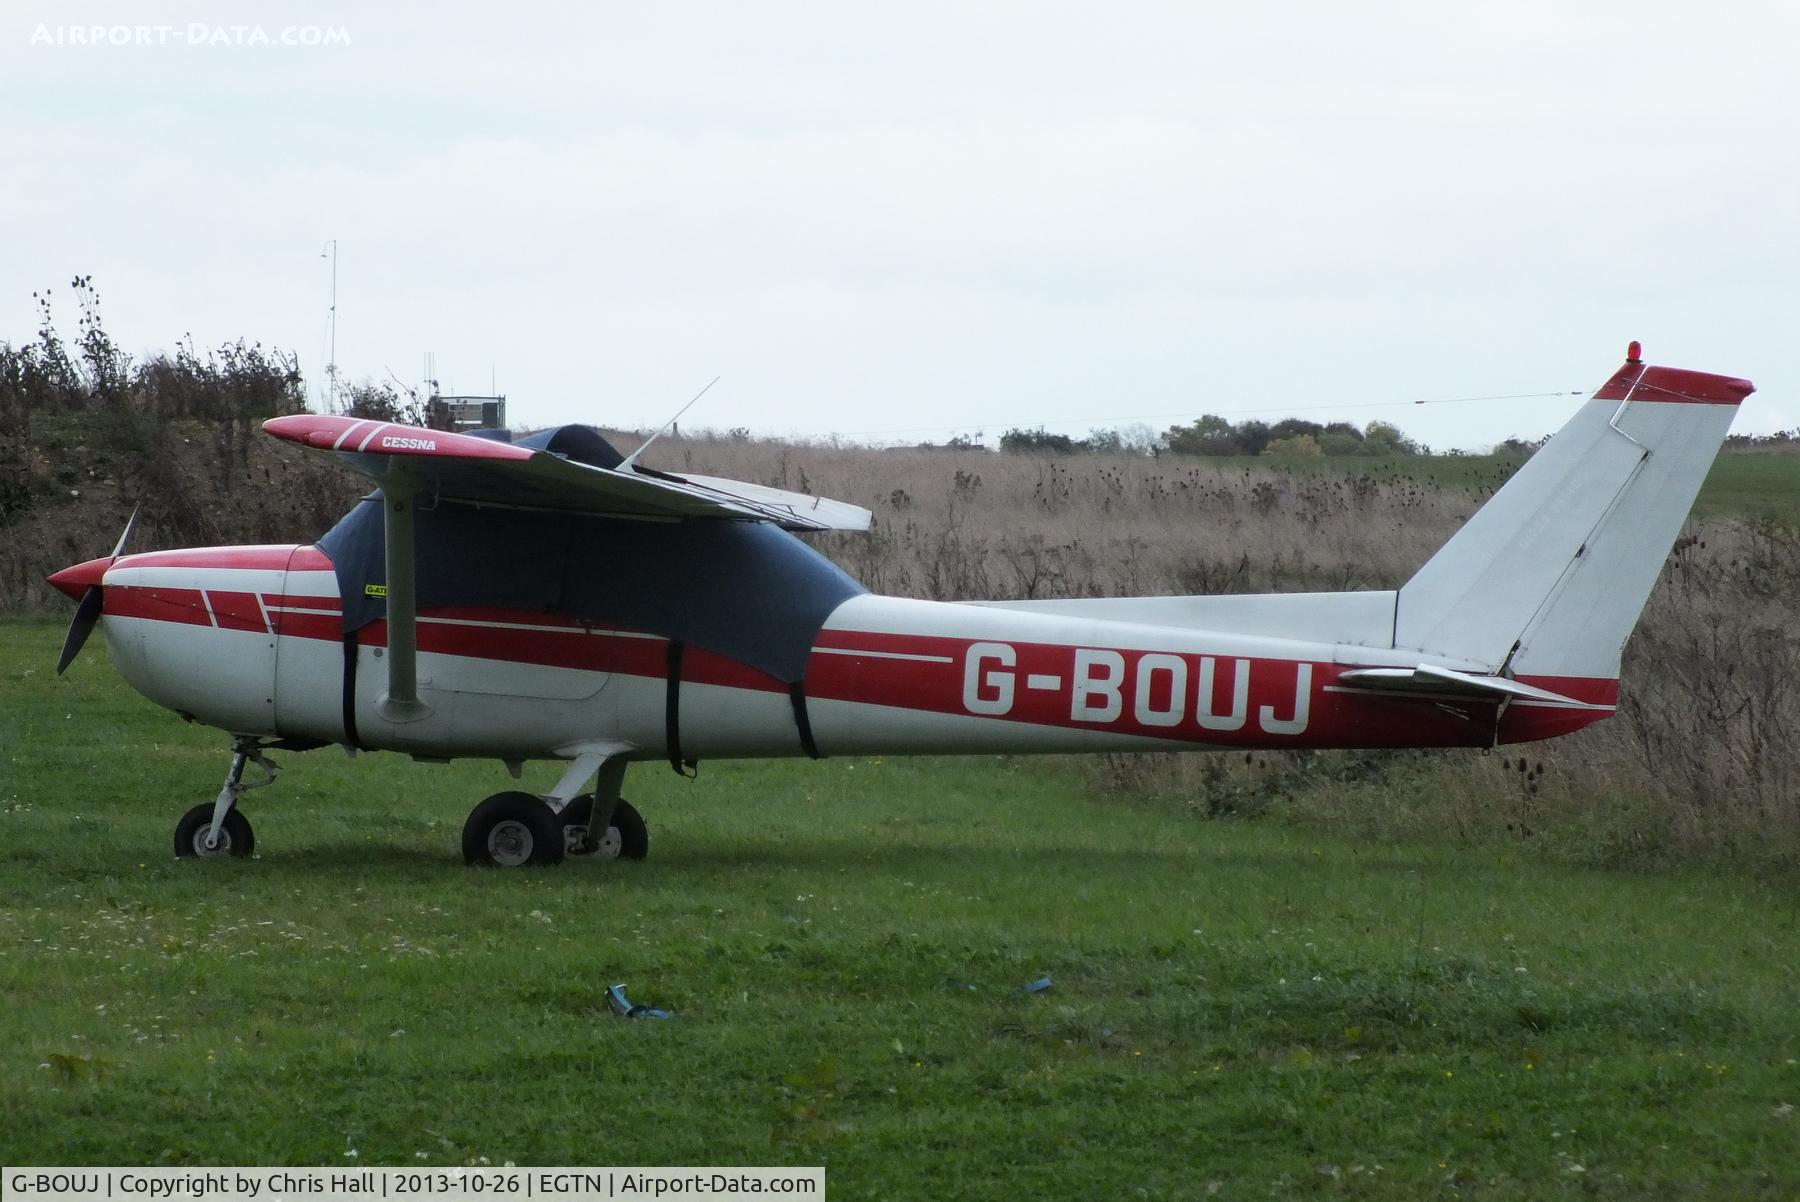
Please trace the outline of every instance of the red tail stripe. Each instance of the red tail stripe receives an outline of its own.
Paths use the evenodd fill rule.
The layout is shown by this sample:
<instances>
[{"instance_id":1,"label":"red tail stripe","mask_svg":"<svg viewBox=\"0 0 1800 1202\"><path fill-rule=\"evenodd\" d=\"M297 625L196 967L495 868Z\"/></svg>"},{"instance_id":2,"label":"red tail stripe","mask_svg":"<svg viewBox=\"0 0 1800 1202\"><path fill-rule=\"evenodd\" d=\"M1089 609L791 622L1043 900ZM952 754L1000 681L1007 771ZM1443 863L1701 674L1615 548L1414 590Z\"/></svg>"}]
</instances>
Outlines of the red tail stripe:
<instances>
[{"instance_id":1,"label":"red tail stripe","mask_svg":"<svg viewBox=\"0 0 1800 1202\"><path fill-rule=\"evenodd\" d=\"M1744 379L1674 368L1627 363L1593 395L1595 400L1618 401L1629 397L1634 402L1687 403L1695 404L1738 405L1755 390L1754 384Z\"/></svg>"},{"instance_id":2,"label":"red tail stripe","mask_svg":"<svg viewBox=\"0 0 1800 1202\"><path fill-rule=\"evenodd\" d=\"M1753 383L1744 379L1672 368L1652 366L1645 371L1632 394L1632 401L1668 402L1725 405L1738 405L1755 390Z\"/></svg>"}]
</instances>

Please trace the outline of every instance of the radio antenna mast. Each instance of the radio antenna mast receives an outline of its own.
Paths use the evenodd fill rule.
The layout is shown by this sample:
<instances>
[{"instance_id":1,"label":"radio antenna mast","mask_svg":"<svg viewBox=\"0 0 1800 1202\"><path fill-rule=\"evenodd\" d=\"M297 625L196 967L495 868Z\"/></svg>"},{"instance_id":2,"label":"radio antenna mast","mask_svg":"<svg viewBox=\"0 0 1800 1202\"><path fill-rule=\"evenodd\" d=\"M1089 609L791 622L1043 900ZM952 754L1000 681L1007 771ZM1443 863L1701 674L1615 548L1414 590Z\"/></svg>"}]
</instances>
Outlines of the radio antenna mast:
<instances>
[{"instance_id":1,"label":"radio antenna mast","mask_svg":"<svg viewBox=\"0 0 1800 1202\"><path fill-rule=\"evenodd\" d=\"M619 471L635 470L637 461L641 455L714 385L721 377L716 376L647 440L623 460L614 470Z\"/></svg>"},{"instance_id":2,"label":"radio antenna mast","mask_svg":"<svg viewBox=\"0 0 1800 1202\"><path fill-rule=\"evenodd\" d=\"M338 372L335 351L335 341L337 326L337 239L326 241L319 257L331 259L329 325L329 354L325 372L327 380L327 403L331 412L337 412L337 382Z\"/></svg>"}]
</instances>

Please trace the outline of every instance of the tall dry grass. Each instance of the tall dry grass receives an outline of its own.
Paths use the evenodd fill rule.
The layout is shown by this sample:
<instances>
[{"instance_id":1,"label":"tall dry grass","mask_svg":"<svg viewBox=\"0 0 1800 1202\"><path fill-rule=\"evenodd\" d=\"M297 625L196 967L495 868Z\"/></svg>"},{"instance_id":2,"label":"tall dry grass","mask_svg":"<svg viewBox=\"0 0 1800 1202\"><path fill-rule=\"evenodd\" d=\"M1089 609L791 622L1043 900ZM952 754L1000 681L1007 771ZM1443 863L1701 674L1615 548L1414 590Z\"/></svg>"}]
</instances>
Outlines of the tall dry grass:
<instances>
[{"instance_id":1,"label":"tall dry grass","mask_svg":"<svg viewBox=\"0 0 1800 1202\"><path fill-rule=\"evenodd\" d=\"M661 441L650 455L667 468L714 474L849 500L872 509L876 524L869 535L829 535L815 543L874 591L941 600L1383 588L1410 572L1471 512L1478 499L1405 477L1382 483L1360 475L1291 475L1263 462L1227 467L1180 457L1086 455L1065 459L966 451L881 450L709 439Z\"/></svg>"}]
</instances>

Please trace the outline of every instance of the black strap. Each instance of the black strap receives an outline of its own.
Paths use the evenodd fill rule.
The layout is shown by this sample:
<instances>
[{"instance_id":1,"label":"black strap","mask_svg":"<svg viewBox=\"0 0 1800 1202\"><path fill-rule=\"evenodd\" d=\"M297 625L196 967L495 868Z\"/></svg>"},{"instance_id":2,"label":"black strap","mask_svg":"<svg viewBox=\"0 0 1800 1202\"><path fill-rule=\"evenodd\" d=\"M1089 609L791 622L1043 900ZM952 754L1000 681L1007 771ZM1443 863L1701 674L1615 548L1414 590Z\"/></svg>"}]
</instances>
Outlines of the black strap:
<instances>
[{"instance_id":1,"label":"black strap","mask_svg":"<svg viewBox=\"0 0 1800 1202\"><path fill-rule=\"evenodd\" d=\"M670 766L678 775L691 776L692 772L685 770L681 749L679 710L681 668L685 644L678 640L669 640L667 652L667 680L665 717L666 727L666 740ZM690 769L695 766L689 763L686 768Z\"/></svg>"},{"instance_id":2,"label":"black strap","mask_svg":"<svg viewBox=\"0 0 1800 1202\"><path fill-rule=\"evenodd\" d=\"M822 758L815 741L809 719L806 696L803 681L790 683L789 694L795 721L802 749L808 757L816 760Z\"/></svg>"},{"instance_id":3,"label":"black strap","mask_svg":"<svg viewBox=\"0 0 1800 1202\"><path fill-rule=\"evenodd\" d=\"M356 722L356 681L359 652L358 637L354 632L343 635L342 718L345 740L348 746L360 748L360 740Z\"/></svg>"}]
</instances>

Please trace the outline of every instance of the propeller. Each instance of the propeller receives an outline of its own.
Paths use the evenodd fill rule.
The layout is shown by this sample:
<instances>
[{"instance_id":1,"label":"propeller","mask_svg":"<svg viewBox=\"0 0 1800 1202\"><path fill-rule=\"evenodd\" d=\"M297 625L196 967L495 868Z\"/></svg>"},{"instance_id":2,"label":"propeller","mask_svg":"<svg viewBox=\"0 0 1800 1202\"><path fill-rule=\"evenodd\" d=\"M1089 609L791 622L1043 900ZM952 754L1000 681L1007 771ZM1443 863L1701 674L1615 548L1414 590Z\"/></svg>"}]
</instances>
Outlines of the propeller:
<instances>
[{"instance_id":1,"label":"propeller","mask_svg":"<svg viewBox=\"0 0 1800 1202\"><path fill-rule=\"evenodd\" d=\"M105 571L123 554L138 512L135 508L110 555L103 565L96 561L92 564L100 570L86 573L92 580L81 595L77 610L66 635L55 673L61 675L78 655L102 615L103 603L102 579ZM72 572L91 566L83 564L64 572Z\"/></svg>"}]
</instances>

